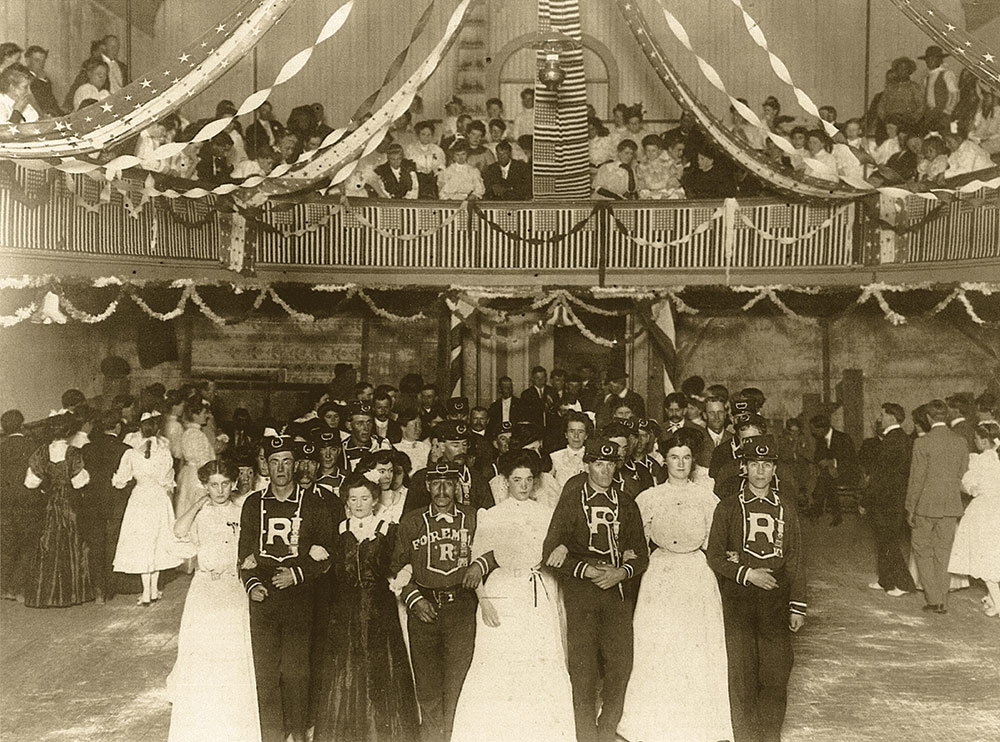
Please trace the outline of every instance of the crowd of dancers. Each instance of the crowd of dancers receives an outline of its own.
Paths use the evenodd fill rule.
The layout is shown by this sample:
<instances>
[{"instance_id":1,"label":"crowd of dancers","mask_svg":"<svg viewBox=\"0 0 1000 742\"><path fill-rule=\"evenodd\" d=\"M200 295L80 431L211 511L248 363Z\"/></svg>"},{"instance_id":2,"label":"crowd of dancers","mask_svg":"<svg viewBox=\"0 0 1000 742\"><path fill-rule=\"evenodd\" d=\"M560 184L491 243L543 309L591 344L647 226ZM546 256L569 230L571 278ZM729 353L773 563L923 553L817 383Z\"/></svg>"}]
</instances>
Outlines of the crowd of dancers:
<instances>
[{"instance_id":1,"label":"crowd of dancers","mask_svg":"<svg viewBox=\"0 0 1000 742\"><path fill-rule=\"evenodd\" d=\"M752 387L735 394L695 377L665 400L662 422L651 418L622 368L609 369L603 382L587 366L578 375L537 367L520 397L505 377L490 407L471 406L464 397L438 401L434 386L410 375L397 387L341 379L315 393L303 415L280 426L255 424L241 407L224 424L214 418L211 383L167 391L155 383L136 399L88 400L76 389L63 394L62 409L28 428L16 409L2 415L2 578L5 597L19 597L30 607L66 606L113 597L118 572L139 576L139 611L157 604L163 570L193 571L179 633L177 661L166 683L172 705L170 740L421 740L425 742L517 740L760 742L780 740L794 635L806 622L806 578L800 515L817 518L828 508L837 524L844 490L861 492L860 509L871 517L878 558L878 587L894 597L916 590L901 544L909 527L916 575L930 613L945 613L950 572L985 581L984 612L997 616L1000 555L994 536L1000 524L1000 433L989 396L954 395L914 411L915 439L901 430L905 415L899 404L883 404L876 432L859 450L821 414L808 420L814 443L804 446L798 419L774 436L763 413L764 394Z\"/></svg>"}]
</instances>

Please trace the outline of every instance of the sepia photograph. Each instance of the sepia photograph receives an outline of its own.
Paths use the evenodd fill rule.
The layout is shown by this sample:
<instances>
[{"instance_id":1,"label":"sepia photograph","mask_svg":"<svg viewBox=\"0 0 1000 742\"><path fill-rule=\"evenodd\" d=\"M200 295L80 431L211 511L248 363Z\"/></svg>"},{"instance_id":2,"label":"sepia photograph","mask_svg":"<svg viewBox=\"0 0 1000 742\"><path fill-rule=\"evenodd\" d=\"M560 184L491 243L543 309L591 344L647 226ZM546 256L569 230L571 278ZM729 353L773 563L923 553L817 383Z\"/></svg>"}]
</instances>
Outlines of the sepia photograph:
<instances>
[{"instance_id":1,"label":"sepia photograph","mask_svg":"<svg viewBox=\"0 0 1000 742\"><path fill-rule=\"evenodd\" d=\"M1000 726L1000 0L0 0L0 742L997 742Z\"/></svg>"}]
</instances>

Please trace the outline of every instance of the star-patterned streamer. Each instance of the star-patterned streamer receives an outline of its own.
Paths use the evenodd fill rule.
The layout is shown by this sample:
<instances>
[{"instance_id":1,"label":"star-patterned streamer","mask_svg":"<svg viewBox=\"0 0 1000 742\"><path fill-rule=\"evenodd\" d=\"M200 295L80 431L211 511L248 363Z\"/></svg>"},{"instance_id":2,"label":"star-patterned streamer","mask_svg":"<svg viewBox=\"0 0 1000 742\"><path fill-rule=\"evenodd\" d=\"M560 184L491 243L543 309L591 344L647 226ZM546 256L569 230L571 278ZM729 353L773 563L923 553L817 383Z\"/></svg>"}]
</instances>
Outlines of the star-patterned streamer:
<instances>
[{"instance_id":1,"label":"star-patterned streamer","mask_svg":"<svg viewBox=\"0 0 1000 742\"><path fill-rule=\"evenodd\" d=\"M0 125L0 158L70 158L55 166L67 172L83 172L97 169L95 163L74 159L80 155L101 150L135 133L180 107L210 85L246 54L263 34L281 18L296 0L248 0L163 69L151 71L98 103L59 118L27 124Z\"/></svg>"},{"instance_id":2,"label":"star-patterned streamer","mask_svg":"<svg viewBox=\"0 0 1000 742\"><path fill-rule=\"evenodd\" d=\"M943 13L927 0L890 0L900 11L937 42L964 67L986 84L996 90L1000 91L1000 51L995 51L979 39L958 27Z\"/></svg>"},{"instance_id":3,"label":"star-patterned streamer","mask_svg":"<svg viewBox=\"0 0 1000 742\"><path fill-rule=\"evenodd\" d=\"M937 200L958 193L973 193L984 188L993 189L1000 188L1000 176L991 176L988 180L974 179L956 188L943 187L924 192L917 192L894 186L875 187L860 178L839 176L844 185L827 183L777 171L756 152L735 138L683 81L650 32L646 19L633 0L619 0L619 7L636 39L662 81L681 105L691 112L721 148L740 165L777 188L797 195L828 200L851 200L867 193L880 193L893 198L915 196L928 200ZM752 125L760 129L783 151L792 153L791 143L784 137L769 130L752 110L729 93L717 72L706 60L696 53L682 24L667 8L662 0L657 0L671 31L680 43L694 56L705 79L726 96L740 115Z\"/></svg>"}]
</instances>

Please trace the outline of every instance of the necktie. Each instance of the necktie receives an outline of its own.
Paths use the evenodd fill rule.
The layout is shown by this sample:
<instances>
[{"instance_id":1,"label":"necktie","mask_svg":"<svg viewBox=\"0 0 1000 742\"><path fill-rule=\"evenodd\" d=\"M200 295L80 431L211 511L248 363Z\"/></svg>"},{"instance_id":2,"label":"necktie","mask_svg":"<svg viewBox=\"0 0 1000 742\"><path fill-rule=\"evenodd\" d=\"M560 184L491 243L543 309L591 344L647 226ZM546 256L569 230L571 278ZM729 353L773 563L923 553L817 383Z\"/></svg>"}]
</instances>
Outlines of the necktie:
<instances>
[{"instance_id":1,"label":"necktie","mask_svg":"<svg viewBox=\"0 0 1000 742\"><path fill-rule=\"evenodd\" d=\"M636 192L636 185L634 173L631 167L623 163L619 166L626 171L628 180L627 181L627 194L631 194Z\"/></svg>"}]
</instances>

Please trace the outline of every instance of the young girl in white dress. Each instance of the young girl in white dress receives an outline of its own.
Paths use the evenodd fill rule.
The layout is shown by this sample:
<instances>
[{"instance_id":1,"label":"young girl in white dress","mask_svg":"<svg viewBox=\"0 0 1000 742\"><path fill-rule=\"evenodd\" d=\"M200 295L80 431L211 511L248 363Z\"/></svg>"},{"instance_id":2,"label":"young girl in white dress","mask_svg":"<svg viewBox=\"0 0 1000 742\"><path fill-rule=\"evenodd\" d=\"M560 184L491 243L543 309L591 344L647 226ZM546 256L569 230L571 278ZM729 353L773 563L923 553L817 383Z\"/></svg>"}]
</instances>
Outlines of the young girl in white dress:
<instances>
[{"instance_id":1,"label":"young girl in white dress","mask_svg":"<svg viewBox=\"0 0 1000 742\"><path fill-rule=\"evenodd\" d=\"M166 683L172 707L168 742L261 742L250 636L247 596L237 572L237 557L241 504L233 499L233 485L238 473L233 465L216 460L204 465L197 471L205 493L173 524L174 548L180 556L198 557L198 566L189 588L179 631L177 660Z\"/></svg>"},{"instance_id":2,"label":"young girl in white dress","mask_svg":"<svg viewBox=\"0 0 1000 742\"><path fill-rule=\"evenodd\" d=\"M473 659L457 705L451 742L569 742L576 739L571 687L560 625L561 597L555 577L541 566L542 547L553 511L533 498L534 479L540 471L540 458L534 451L517 449L501 457L500 468L506 478L509 497L491 509L478 511L472 552L476 558L492 552L498 565L477 589L479 608Z\"/></svg>"},{"instance_id":3,"label":"young girl in white dress","mask_svg":"<svg viewBox=\"0 0 1000 742\"><path fill-rule=\"evenodd\" d=\"M204 495L197 472L206 463L216 458L214 446L205 429L211 414L209 402L196 395L185 402L182 418L184 429L181 439L181 459L182 465L177 477L177 494L175 502L175 510L178 515L185 513L197 501ZM184 562L182 572L191 573L195 567L192 559Z\"/></svg>"},{"instance_id":4,"label":"young girl in white dress","mask_svg":"<svg viewBox=\"0 0 1000 742\"><path fill-rule=\"evenodd\" d=\"M130 495L123 518L113 566L115 571L140 575L142 582L142 594L136 605L147 607L159 599L158 579L160 571L178 566L181 562L172 554L174 516L170 494L174 487L173 459L170 452L169 441L157 435L160 422L160 412L144 412L140 421L141 438L134 447L124 453L112 481L114 487L120 489L133 479L136 483Z\"/></svg>"},{"instance_id":5,"label":"young girl in white dress","mask_svg":"<svg viewBox=\"0 0 1000 742\"><path fill-rule=\"evenodd\" d=\"M690 479L701 434L682 427L661 445L668 476L667 482L641 492L636 499L647 538L655 547L641 585L634 616L634 663L617 734L630 742L710 742L732 739L724 624L719 586L704 554L718 497Z\"/></svg>"},{"instance_id":6,"label":"young girl in white dress","mask_svg":"<svg viewBox=\"0 0 1000 742\"><path fill-rule=\"evenodd\" d=\"M997 452L1000 447L1000 424L990 421L979 424L976 429L975 440L979 453L970 455L969 467L962 480L962 488L973 497L958 525L950 557L949 572L960 575L966 575L982 579L986 585L988 593L982 600L986 615L994 617L1000 616L1000 538L1000 459Z\"/></svg>"}]
</instances>

